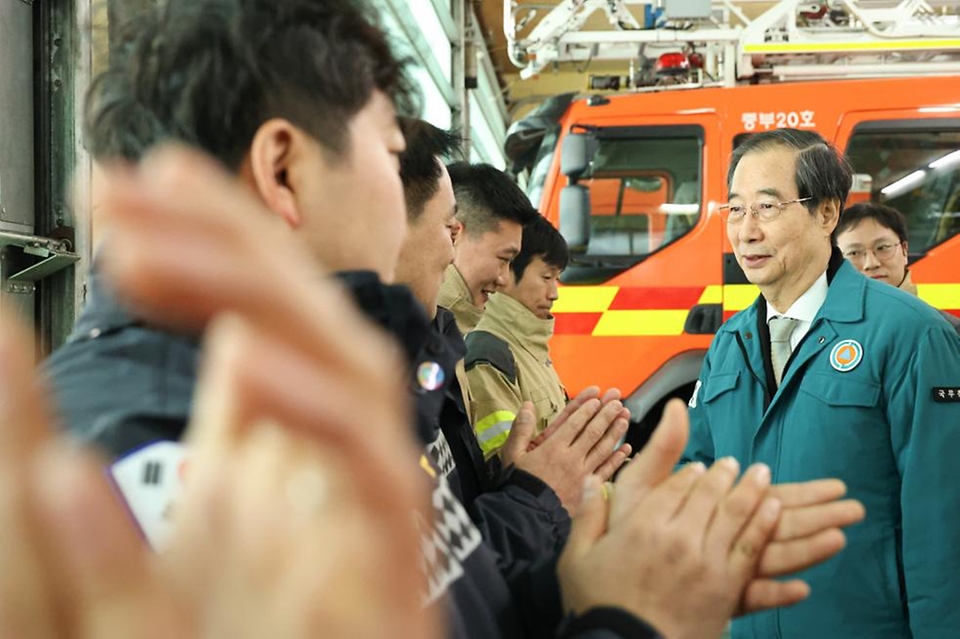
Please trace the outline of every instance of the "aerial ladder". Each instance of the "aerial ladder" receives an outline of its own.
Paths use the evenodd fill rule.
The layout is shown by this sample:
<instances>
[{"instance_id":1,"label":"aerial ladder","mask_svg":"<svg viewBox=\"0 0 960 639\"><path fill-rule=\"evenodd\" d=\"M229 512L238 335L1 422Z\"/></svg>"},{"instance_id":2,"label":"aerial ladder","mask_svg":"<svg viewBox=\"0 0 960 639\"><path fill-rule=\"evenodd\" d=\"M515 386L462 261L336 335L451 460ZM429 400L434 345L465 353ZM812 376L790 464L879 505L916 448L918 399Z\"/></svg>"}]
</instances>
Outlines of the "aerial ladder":
<instances>
[{"instance_id":1,"label":"aerial ladder","mask_svg":"<svg viewBox=\"0 0 960 639\"><path fill-rule=\"evenodd\" d=\"M624 61L630 65L624 88L640 90L702 86L730 86L740 83L790 80L960 74L960 17L954 3L931 0L781 0L752 20L730 0L659 0L659 7L650 0L562 0L555 6L533 5L515 0L504 0L504 29L511 61L521 69L520 78L530 78L563 62Z\"/></svg>"}]
</instances>

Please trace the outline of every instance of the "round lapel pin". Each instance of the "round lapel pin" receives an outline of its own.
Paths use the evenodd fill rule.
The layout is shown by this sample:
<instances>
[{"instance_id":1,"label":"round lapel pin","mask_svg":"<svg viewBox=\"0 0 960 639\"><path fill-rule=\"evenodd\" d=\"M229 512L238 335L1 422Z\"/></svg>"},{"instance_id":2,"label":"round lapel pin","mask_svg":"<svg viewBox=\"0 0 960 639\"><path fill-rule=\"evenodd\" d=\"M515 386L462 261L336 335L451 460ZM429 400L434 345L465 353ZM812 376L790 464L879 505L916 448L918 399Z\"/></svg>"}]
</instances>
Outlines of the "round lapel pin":
<instances>
[{"instance_id":1,"label":"round lapel pin","mask_svg":"<svg viewBox=\"0 0 960 639\"><path fill-rule=\"evenodd\" d=\"M417 379L420 386L424 389L430 391L436 390L443 385L445 378L445 374L442 367L437 362L422 362L417 369Z\"/></svg>"},{"instance_id":2,"label":"round lapel pin","mask_svg":"<svg viewBox=\"0 0 960 639\"><path fill-rule=\"evenodd\" d=\"M834 346L830 353L829 359L832 367L839 372L848 372L854 369L861 362L863 355L863 349L860 343L855 340L847 339L839 342Z\"/></svg>"}]
</instances>

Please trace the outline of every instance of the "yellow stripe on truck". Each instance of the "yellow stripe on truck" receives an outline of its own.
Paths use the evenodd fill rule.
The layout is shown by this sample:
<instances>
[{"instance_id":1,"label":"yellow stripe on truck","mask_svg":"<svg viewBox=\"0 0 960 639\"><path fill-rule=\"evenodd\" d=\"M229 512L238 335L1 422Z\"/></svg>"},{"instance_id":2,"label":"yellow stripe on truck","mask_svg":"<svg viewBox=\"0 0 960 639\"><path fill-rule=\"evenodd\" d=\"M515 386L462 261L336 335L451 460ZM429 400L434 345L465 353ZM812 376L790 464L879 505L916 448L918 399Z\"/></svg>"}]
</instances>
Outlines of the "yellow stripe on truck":
<instances>
[{"instance_id":1,"label":"yellow stripe on truck","mask_svg":"<svg viewBox=\"0 0 960 639\"><path fill-rule=\"evenodd\" d=\"M559 296L551 311L555 313L602 313L608 309L619 290L618 286L594 286L586 287L568 286L559 288Z\"/></svg>"},{"instance_id":2,"label":"yellow stripe on truck","mask_svg":"<svg viewBox=\"0 0 960 639\"><path fill-rule=\"evenodd\" d=\"M756 285L750 284L732 284L723 286L723 311L739 311L749 307L756 300L760 293L759 289Z\"/></svg>"},{"instance_id":3,"label":"yellow stripe on truck","mask_svg":"<svg viewBox=\"0 0 960 639\"><path fill-rule=\"evenodd\" d=\"M621 311L608 311L603 314L593 331L593 336L674 336L682 334L685 321L689 310L623 310Z\"/></svg>"},{"instance_id":4,"label":"yellow stripe on truck","mask_svg":"<svg viewBox=\"0 0 960 639\"><path fill-rule=\"evenodd\" d=\"M704 290L697 303L700 304L720 304L723 300L723 287L720 285L709 285Z\"/></svg>"},{"instance_id":5,"label":"yellow stripe on truck","mask_svg":"<svg viewBox=\"0 0 960 639\"><path fill-rule=\"evenodd\" d=\"M923 300L935 308L947 310L955 310L960 309L960 284L917 284L918 296Z\"/></svg>"}]
</instances>

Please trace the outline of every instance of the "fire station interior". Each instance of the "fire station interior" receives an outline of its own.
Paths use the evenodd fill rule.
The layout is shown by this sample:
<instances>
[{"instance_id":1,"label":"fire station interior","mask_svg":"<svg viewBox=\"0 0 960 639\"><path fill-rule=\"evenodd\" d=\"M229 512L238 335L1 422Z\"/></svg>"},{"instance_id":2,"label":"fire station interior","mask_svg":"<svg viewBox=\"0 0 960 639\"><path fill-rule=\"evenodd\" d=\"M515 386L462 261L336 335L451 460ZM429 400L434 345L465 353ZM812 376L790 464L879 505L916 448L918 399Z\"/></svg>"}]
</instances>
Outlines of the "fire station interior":
<instances>
[{"instance_id":1,"label":"fire station interior","mask_svg":"<svg viewBox=\"0 0 960 639\"><path fill-rule=\"evenodd\" d=\"M557 306L559 331L586 337L697 337L696 350L717 321L738 309L734 287L728 305L723 281L708 282L696 263L673 267L669 274L623 280L706 225L724 196L707 186L725 168L706 158L717 147L730 150L748 133L780 126L820 127L813 114L826 102L842 110L846 94L811 95L796 107L717 111L718 133L706 131L688 111L674 105L630 130L562 120L581 103L599 110L632 100L638 105L697 98L702 92L778 86L813 87L815 82L863 79L931 78L931 82L955 81L952 87L911 107L920 116L914 123L868 122L845 126L843 142L856 172L853 198L876 200L900 208L910 220L909 243L912 259L950 250L960 227L960 27L957 4L949 0L779 0L372 0L398 51L405 56L422 95L423 117L438 126L463 131L468 160L490 163L513 174L535 204L563 232L573 256ZM64 342L85 299L88 271L96 248L95 171L80 132L84 92L106 61L116 25L154 0L0 0L0 317L18 317L34 327L38 360ZM664 307L653 301L625 311L596 301L617 287L638 291L661 286L696 291L695 302L718 296L713 308L700 315L692 302ZM960 313L960 296L953 276L926 276L929 272L960 268L943 261L920 272L921 296L947 312ZM632 407L645 414L665 395L656 400L638 399ZM690 391L690 381L662 381L662 385ZM724 249L717 245L715 274L723 270ZM676 271L693 273L686 282Z\"/></svg>"},{"instance_id":2,"label":"fire station interior","mask_svg":"<svg viewBox=\"0 0 960 639\"><path fill-rule=\"evenodd\" d=\"M428 325L419 308L392 327L398 340L380 339L337 284L314 298L298 276L321 260L301 247L280 215L268 221L283 229L293 261L278 249L256 267L297 264L269 274L289 275L290 286L263 285L243 301L270 299L268 316L321 309L336 319L310 333L312 315L238 332L240 345L268 346L303 368L274 366L268 378L267 357L217 362L194 332L186 336L135 318L131 325L189 343L182 363L149 338L132 346L120 339L93 366L83 353L72 370L85 383L114 355L122 375L161 379L164 389L140 393L82 388L73 393L138 406L167 391L167 372L176 369L169 395L183 401L172 417L163 410L116 417L119 444L113 457L86 461L119 514L110 521L137 543L126 557L148 556L143 573L121 570L120 589L93 578L82 593L103 605L80 620L78 629L43 636L94 636L108 622L129 621L132 615L116 604L142 595L133 577L156 574L159 583L172 556L191 597L207 606L208 583L214 625L248 637L333 620L336 636L440 637L399 627L397 632L369 632L382 617L441 627L439 619L459 621L457 636L487 636L485 628L525 626L496 636L642 636L628 631L642 621L624 598L592 599L593 589L633 593L623 585L632 580L682 585L651 598L650 609L683 601L681 623L712 615L713 602L731 603L711 636L738 637L732 614L774 620L739 637L960 638L955 448L960 447L960 0L356 0L369 6L416 87L420 118L462 137L462 155L449 160L489 164L509 175L563 239L570 258L562 273L542 276L559 290L545 318L527 306L526 323L549 333L547 355L534 362L550 372L550 392L523 399L555 410L556 422L542 424L518 406L472 416L462 352L447 366L442 324ZM99 328L75 334L77 318L109 294L91 294L98 251L107 247L105 229L110 219L97 204L108 172L96 166L83 135L85 100L130 17L169 0L0 0L0 337L10 325L30 327L23 337L35 363L53 381L51 360L79 342L102 342L113 336ZM760 314L768 310L760 286L750 281L729 229L748 222L754 229L812 197L776 200L777 190L754 190L753 202L729 197L728 166L736 148L760 133L786 128L821 134L850 163L852 185L845 205L872 202L899 210L908 224L901 243L912 280L910 293L894 291L902 306L937 326L938 350L917 365L920 339L903 340L889 323L877 349L861 335L804 331L798 343L820 358L811 377L796 372L800 351L790 336L776 340ZM57 484L35 469L36 452L71 428L62 410L63 429L34 442L10 416L28 397L39 394L26 375L0 393L0 570L35 572L21 582L0 573L0 638L19 635L4 622L30 620L30 597L53 601L43 611L63 612L76 603L68 592L87 563L78 552L27 553L59 535L61 548L73 548L73 529L33 517L45 485L47 501L66 504L70 482ZM156 551L148 525L166 534L185 503L194 507L189 534L209 543L206 552L165 555ZM879 286L848 268L857 258L850 251L841 260L835 237L822 262L833 260L810 290L821 294L814 312L825 307L829 277L842 270L875 291ZM815 602L818 615L765 596L807 586L792 578L818 579L817 586L834 592ZM198 450L217 462L194 503L184 477ZM651 437L677 424L668 461L657 445L644 449L662 455L650 467L636 462ZM231 413L208 421L235 424L190 441L209 415L195 409L206 389L213 409ZM459 467L463 485L480 493L502 491L499 515L494 500L475 508L452 487ZM124 548L114 535L89 546L110 567ZM456 615L488 597L500 608L475 628L469 615ZM508 449L502 469L476 424L484 422ZM302 84L277 82L301 99L291 111L318 113ZM128 429L142 416L150 439L125 448ZM159 632L140 618L135 632L108 636L216 636ZM93 436L65 452L76 460L100 443ZM123 358L143 344L162 364ZM659 563L630 573L654 542ZM519 357L497 370L518 387ZM431 334L416 348L399 348L407 332ZM30 627L40 635L68 624L59 617ZM894 246L875 243L859 259L879 259ZM527 473L519 460L541 448L540 466ZM457 299L506 301L488 288ZM565 543L579 534L581 556L561 555ZM567 589L557 570L582 578L584 587ZM806 631L831 614L834 634ZM317 374L299 385L284 376L290 369ZM161 495L160 462L141 452L161 447L165 476ZM235 390L248 378L262 384L249 397ZM394 194L398 238L402 214L399 179ZM299 429L272 418L281 404ZM587 601L582 610L560 600L571 592ZM343 184L354 185L368 177L351 167ZM506 446L522 422L530 439ZM734 334L736 322L757 312L757 321ZM63 506L82 523L84 502ZM698 538L686 534L692 521L711 533ZM529 628L543 609L553 626ZM31 569L46 561L69 567L60 571ZM222 364L218 379L196 362ZM21 444L22 463L2 447ZM135 503L150 503L145 525ZM267 246L264 233L242 247ZM363 108L387 102L374 92ZM179 429L154 438L150 427ZM476 585L469 570L497 586ZM221 529L237 534L219 547ZM309 148L327 151L310 133ZM631 469L641 469L627 482L617 483ZM887 391L901 402L888 410ZM704 388L712 360L713 388ZM510 258L496 256L503 273ZM466 353L470 338L455 343Z\"/></svg>"}]
</instances>

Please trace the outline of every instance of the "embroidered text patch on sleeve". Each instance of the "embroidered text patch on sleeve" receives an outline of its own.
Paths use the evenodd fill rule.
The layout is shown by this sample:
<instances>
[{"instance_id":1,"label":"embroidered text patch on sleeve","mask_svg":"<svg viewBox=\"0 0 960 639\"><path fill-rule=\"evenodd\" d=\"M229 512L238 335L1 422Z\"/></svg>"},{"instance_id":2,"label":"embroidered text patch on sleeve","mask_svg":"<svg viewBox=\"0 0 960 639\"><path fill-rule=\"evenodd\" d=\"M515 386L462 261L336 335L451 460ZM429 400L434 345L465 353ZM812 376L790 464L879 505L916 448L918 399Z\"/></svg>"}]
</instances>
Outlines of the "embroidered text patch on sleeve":
<instances>
[{"instance_id":1,"label":"embroidered text patch on sleeve","mask_svg":"<svg viewBox=\"0 0 960 639\"><path fill-rule=\"evenodd\" d=\"M960 387L933 387L932 391L933 401L940 403L960 403Z\"/></svg>"}]
</instances>

